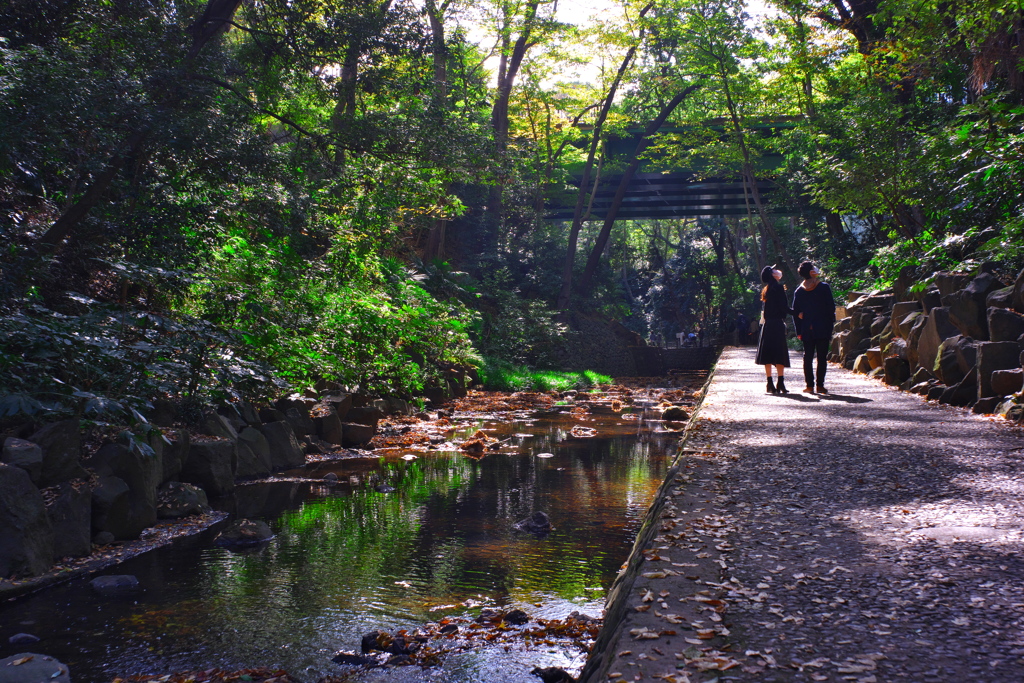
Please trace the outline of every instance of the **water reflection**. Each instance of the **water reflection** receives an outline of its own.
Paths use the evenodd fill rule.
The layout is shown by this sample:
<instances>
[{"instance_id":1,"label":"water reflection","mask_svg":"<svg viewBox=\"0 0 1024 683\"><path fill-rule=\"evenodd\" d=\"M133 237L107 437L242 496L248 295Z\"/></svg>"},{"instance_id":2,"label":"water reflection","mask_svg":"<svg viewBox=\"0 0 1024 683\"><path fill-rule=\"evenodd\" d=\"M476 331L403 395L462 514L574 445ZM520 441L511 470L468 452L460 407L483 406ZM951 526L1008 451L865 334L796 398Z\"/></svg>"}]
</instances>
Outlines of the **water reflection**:
<instances>
[{"instance_id":1,"label":"water reflection","mask_svg":"<svg viewBox=\"0 0 1024 683\"><path fill-rule=\"evenodd\" d=\"M68 662L76 681L108 681L117 675L219 667L279 666L308 681L339 671L329 658L339 649L358 649L361 635L373 629L412 628L447 614L466 614L468 605L519 606L534 617L561 618L576 609L599 617L606 591L666 470L672 434L637 440L637 424L610 416L588 420L603 436L581 440L568 436L569 424L557 415L533 421L481 425L508 447L476 461L454 452L419 453L417 460L403 461L401 452L310 467L297 479L241 486L224 504L235 516L267 519L278 535L266 547L237 552L211 546L213 531L144 555L107 573L135 573L145 588L139 595L100 600L80 581L50 590L0 611L4 632L30 631L44 637L35 650ZM364 674L361 680L422 681L536 681L528 672L534 666L580 666L583 654L556 649L483 649L450 658L441 670L405 669ZM513 530L513 524L538 510L547 512L555 529L543 539ZM338 474L338 484L329 486L319 481L328 471ZM397 491L380 494L374 486L386 482ZM5 643L0 657L14 653ZM545 450L554 458L534 457Z\"/></svg>"}]
</instances>

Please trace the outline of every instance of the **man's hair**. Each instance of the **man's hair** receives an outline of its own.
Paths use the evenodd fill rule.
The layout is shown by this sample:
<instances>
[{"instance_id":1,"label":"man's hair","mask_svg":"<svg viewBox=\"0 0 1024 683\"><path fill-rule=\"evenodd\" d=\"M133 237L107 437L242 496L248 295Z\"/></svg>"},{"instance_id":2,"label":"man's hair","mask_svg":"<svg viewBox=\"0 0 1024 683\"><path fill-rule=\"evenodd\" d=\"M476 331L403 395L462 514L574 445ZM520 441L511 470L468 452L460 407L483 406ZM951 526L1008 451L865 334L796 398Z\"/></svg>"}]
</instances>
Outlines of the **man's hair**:
<instances>
[{"instance_id":1,"label":"man's hair","mask_svg":"<svg viewBox=\"0 0 1024 683\"><path fill-rule=\"evenodd\" d=\"M815 267L812 261L804 261L799 265L798 269L798 273L802 278L806 279L810 277L811 272Z\"/></svg>"}]
</instances>

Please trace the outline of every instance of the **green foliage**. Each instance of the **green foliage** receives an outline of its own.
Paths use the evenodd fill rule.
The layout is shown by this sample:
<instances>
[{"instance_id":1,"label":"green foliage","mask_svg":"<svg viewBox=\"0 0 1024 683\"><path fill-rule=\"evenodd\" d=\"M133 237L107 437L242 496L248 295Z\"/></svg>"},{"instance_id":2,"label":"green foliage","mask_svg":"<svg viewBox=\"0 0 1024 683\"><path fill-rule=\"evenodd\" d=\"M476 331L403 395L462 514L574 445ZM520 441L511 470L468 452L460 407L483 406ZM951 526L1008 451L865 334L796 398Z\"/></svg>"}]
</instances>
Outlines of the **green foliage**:
<instances>
[{"instance_id":1,"label":"green foliage","mask_svg":"<svg viewBox=\"0 0 1024 683\"><path fill-rule=\"evenodd\" d=\"M484 278L481 287L485 307L482 316L482 323L476 336L477 347L483 356L496 358L506 362L537 367L553 367L556 349L565 339L566 327L555 319L556 313L542 301L522 297L507 270L501 270Z\"/></svg>"},{"instance_id":2,"label":"green foliage","mask_svg":"<svg viewBox=\"0 0 1024 683\"><path fill-rule=\"evenodd\" d=\"M481 379L485 390L498 391L564 391L573 389L582 390L593 388L601 384L609 384L613 381L611 377L590 371L576 372L561 372L549 370L538 370L522 365L517 365L500 359L485 357L485 362L480 371Z\"/></svg>"},{"instance_id":3,"label":"green foliage","mask_svg":"<svg viewBox=\"0 0 1024 683\"><path fill-rule=\"evenodd\" d=\"M43 414L76 415L91 419L121 423L144 422L138 413L156 396L174 396L189 402L212 402L234 397L261 398L284 387L266 365L246 358L241 341L234 335L203 320L180 316L176 318L90 303L86 312L68 316L36 305L0 318L0 393L9 394L0 408L4 416Z\"/></svg>"}]
</instances>

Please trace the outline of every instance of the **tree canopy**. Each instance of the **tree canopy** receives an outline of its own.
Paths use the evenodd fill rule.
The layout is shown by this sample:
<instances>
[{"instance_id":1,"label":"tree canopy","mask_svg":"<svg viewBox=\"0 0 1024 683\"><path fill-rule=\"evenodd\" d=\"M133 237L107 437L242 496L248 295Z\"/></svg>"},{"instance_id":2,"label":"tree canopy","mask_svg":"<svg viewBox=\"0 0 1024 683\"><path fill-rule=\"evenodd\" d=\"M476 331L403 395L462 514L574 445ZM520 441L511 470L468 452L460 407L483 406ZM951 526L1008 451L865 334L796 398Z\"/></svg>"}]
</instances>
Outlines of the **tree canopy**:
<instances>
[{"instance_id":1,"label":"tree canopy","mask_svg":"<svg viewBox=\"0 0 1024 683\"><path fill-rule=\"evenodd\" d=\"M941 269L1016 271L1024 264L1022 20L1020 3L995 0L946 3L929 0L774 0L755 18L741 0L610 0L600 17L563 16L549 0L262 0L43 0L0 7L0 382L4 393L20 397L2 410L81 409L83 399L141 405L160 395L189 400L282 390L328 379L378 392L413 393L444 382L450 368L498 360L541 366L557 364L572 312L614 319L646 339L700 326L710 335L727 332L740 311L752 314L759 268L774 262L791 272L806 257L819 262L838 291L885 286L903 273L921 284ZM614 177L623 189L638 171L684 167L743 187L745 214L627 221L593 213L594 187ZM557 192L571 197L573 220L551 220L545 203ZM611 154L612 143L632 133L638 141L625 156ZM763 123L787 122L768 136Z\"/></svg>"}]
</instances>

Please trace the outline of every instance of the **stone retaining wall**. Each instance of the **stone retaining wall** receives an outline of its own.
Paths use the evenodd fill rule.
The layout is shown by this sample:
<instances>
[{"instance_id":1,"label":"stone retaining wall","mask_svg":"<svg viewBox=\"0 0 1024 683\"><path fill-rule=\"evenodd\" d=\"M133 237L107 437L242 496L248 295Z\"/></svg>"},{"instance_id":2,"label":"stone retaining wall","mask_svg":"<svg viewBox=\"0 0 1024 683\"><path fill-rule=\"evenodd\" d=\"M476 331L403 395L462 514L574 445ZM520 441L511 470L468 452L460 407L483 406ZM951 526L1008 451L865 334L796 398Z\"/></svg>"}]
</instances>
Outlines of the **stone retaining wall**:
<instances>
[{"instance_id":1,"label":"stone retaining wall","mask_svg":"<svg viewBox=\"0 0 1024 683\"><path fill-rule=\"evenodd\" d=\"M975 413L1000 413L1019 420L1024 413L1024 270L1012 283L1001 281L993 272L974 273L936 273L925 290L914 293L910 277L902 277L892 291L850 294L842 316L836 323L829 358L851 370L878 377L886 383L946 404L971 408Z\"/></svg>"},{"instance_id":2,"label":"stone retaining wall","mask_svg":"<svg viewBox=\"0 0 1024 683\"><path fill-rule=\"evenodd\" d=\"M174 403L157 400L146 433L136 428L137 436L105 442L92 453L85 447L79 419L68 419L36 427L30 423L0 436L0 579L25 579L46 573L59 559L89 556L95 547L139 538L143 531L160 521L210 512L209 498L230 494L237 479L259 478L276 471L304 466L307 454L365 445L374 437L378 420L387 413L413 413L413 406L401 399L372 399L366 395L345 393L325 386L321 390L288 397L258 408L245 402L225 404L204 414L199 427L189 431L178 424ZM464 395L465 378L452 390Z\"/></svg>"}]
</instances>

